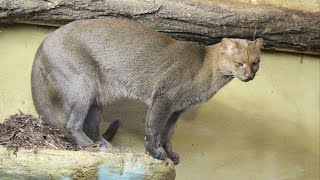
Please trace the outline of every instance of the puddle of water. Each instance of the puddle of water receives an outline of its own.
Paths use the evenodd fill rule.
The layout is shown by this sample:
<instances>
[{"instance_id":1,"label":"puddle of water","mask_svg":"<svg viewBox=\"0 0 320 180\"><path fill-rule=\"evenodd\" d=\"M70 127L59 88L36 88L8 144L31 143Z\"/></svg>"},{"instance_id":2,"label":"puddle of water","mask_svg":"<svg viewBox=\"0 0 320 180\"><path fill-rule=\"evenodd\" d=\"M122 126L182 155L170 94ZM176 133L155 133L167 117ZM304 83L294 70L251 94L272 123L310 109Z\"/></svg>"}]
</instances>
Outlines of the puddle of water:
<instances>
[{"instance_id":1,"label":"puddle of water","mask_svg":"<svg viewBox=\"0 0 320 180\"><path fill-rule=\"evenodd\" d=\"M320 57L305 56L301 65L301 56L278 53L263 53L261 67L254 81L245 83L235 80L225 87L211 100L205 104L195 107L183 114L179 121L173 141L174 149L180 154L181 162L177 167L177 179L287 179L319 179L319 103ZM10 28L0 27L0 120L11 114L17 113L19 108L24 112L35 113L31 98L30 81L31 66L36 49L47 33L53 29L33 26L10 26ZM122 123L122 127L114 140L114 145L122 145L136 151L143 152L143 121L145 114L145 109L143 105L134 103L123 102L106 108L105 119L113 120L120 119Z\"/></svg>"}]
</instances>

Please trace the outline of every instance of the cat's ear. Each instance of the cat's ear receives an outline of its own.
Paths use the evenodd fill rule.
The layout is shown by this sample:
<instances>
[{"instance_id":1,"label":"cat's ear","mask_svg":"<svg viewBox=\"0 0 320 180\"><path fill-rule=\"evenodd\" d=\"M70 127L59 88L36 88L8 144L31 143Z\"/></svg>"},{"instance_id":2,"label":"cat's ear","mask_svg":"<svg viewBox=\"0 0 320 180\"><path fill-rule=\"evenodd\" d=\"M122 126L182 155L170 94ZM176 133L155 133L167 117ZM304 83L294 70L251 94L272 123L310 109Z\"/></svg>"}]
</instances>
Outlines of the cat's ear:
<instances>
[{"instance_id":1,"label":"cat's ear","mask_svg":"<svg viewBox=\"0 0 320 180\"><path fill-rule=\"evenodd\" d=\"M227 38L223 38L221 41L221 50L224 52L231 52L232 50L233 49L234 49L236 45L234 41L232 41L232 39Z\"/></svg>"},{"instance_id":2,"label":"cat's ear","mask_svg":"<svg viewBox=\"0 0 320 180\"><path fill-rule=\"evenodd\" d=\"M261 38L259 38L254 41L255 46L259 48L260 50L263 46L263 39Z\"/></svg>"}]
</instances>

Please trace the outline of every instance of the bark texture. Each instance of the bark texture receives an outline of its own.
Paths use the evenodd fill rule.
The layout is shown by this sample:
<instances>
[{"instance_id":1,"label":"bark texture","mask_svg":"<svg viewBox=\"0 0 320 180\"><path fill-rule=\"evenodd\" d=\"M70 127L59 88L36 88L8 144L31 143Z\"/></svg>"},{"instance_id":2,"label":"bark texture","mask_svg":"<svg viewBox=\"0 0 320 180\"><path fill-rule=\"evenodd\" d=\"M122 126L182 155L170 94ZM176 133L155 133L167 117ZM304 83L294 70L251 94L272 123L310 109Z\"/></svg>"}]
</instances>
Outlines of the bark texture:
<instances>
[{"instance_id":1,"label":"bark texture","mask_svg":"<svg viewBox=\"0 0 320 180\"><path fill-rule=\"evenodd\" d=\"M308 12L293 10L267 5L258 5L248 4L234 0L142 0L13 0L0 0L0 23L30 23L52 25L62 25L74 20L94 18L105 18L109 17L134 19L154 28L159 31L167 33L176 38L185 40L196 41L205 44L212 44L218 42L224 37L231 37L248 39L252 39L260 37L265 39L265 49L284 48L292 48L298 50L305 50L320 51L320 12Z\"/></svg>"}]
</instances>

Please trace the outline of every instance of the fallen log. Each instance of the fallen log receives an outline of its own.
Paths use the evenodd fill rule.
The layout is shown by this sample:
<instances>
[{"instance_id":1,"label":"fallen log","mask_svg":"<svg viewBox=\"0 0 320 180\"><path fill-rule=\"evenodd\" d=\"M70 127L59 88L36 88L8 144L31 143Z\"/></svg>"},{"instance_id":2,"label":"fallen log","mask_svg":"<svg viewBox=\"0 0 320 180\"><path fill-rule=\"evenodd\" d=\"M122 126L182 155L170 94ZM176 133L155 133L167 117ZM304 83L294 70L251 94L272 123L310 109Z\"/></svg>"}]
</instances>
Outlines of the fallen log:
<instances>
[{"instance_id":1,"label":"fallen log","mask_svg":"<svg viewBox=\"0 0 320 180\"><path fill-rule=\"evenodd\" d=\"M0 179L76 179L80 180L101 179L134 179L167 180L171 180L175 179L175 170L173 162L169 160L162 161L154 159L150 156L144 154L124 153L110 153L79 151L53 150L48 149L35 151L31 150L20 149L16 152L0 147Z\"/></svg>"},{"instance_id":2,"label":"fallen log","mask_svg":"<svg viewBox=\"0 0 320 180\"><path fill-rule=\"evenodd\" d=\"M0 23L30 23L52 25L62 25L74 20L94 18L105 18L110 17L134 19L155 28L156 30L167 33L176 38L186 40L194 41L206 44L212 44L220 41L222 37L232 37L248 39L254 39L260 37L265 39L265 48L269 49L280 48L291 48L304 51L305 50L320 51L320 12L308 12L288 9L267 5L257 5L241 2L234 0L223 1L215 0L110 0L17 0L13 1L9 0L0 0Z\"/></svg>"}]
</instances>

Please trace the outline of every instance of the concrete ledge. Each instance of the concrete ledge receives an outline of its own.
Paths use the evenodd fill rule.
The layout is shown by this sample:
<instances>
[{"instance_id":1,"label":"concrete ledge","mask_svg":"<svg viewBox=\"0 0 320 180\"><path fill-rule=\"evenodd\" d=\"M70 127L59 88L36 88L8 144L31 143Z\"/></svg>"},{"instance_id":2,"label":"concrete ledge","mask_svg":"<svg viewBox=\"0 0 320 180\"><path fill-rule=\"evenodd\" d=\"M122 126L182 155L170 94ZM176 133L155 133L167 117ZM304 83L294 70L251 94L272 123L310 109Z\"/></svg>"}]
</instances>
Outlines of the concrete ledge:
<instances>
[{"instance_id":1,"label":"concrete ledge","mask_svg":"<svg viewBox=\"0 0 320 180\"><path fill-rule=\"evenodd\" d=\"M0 147L0 179L56 179L81 179L85 180L94 179L108 180L129 179L140 180L138 179L167 180L175 179L175 170L173 162L168 159L164 161L157 160L145 154L140 153L136 154L132 153L114 153L96 152L76 151L54 150L37 150L39 151L20 149L15 153L11 150L7 150L6 148Z\"/></svg>"}]
</instances>

